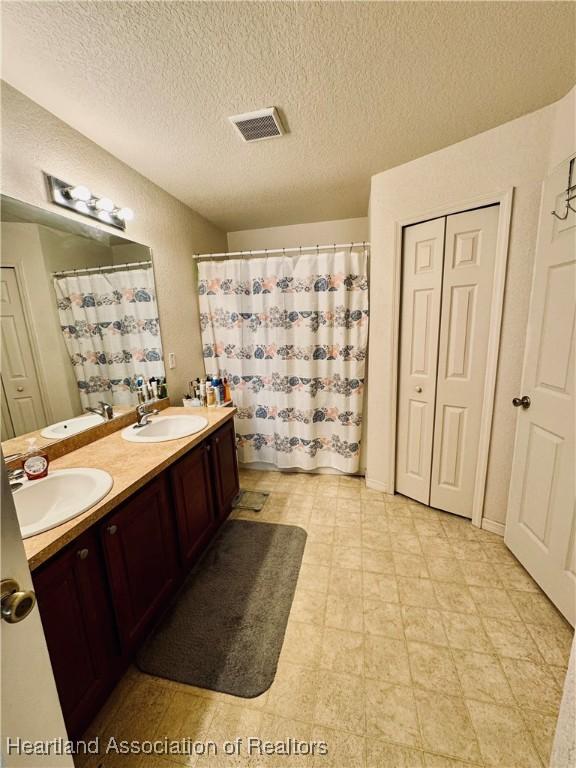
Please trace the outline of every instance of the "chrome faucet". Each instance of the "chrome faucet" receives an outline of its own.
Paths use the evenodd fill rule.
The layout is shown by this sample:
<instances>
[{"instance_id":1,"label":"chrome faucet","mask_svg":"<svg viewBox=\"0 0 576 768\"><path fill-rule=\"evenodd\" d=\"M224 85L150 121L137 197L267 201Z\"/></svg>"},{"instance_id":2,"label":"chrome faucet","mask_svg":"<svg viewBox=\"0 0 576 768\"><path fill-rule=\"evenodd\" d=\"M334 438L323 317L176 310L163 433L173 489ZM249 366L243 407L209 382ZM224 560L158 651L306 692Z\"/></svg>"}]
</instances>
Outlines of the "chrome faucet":
<instances>
[{"instance_id":1,"label":"chrome faucet","mask_svg":"<svg viewBox=\"0 0 576 768\"><path fill-rule=\"evenodd\" d=\"M24 470L21 468L16 469L8 470L8 478L10 487L12 491L14 491L21 487L22 487L24 479Z\"/></svg>"},{"instance_id":2,"label":"chrome faucet","mask_svg":"<svg viewBox=\"0 0 576 768\"><path fill-rule=\"evenodd\" d=\"M148 410L148 404L141 404L136 408L137 414L137 422L134 426L135 429L140 428L146 426L150 423L149 418L151 415L155 415L159 413L158 409Z\"/></svg>"},{"instance_id":3,"label":"chrome faucet","mask_svg":"<svg viewBox=\"0 0 576 768\"><path fill-rule=\"evenodd\" d=\"M93 407L88 407L84 410L87 412L93 413L100 416L106 420L111 420L113 417L113 408L109 403L102 401L98 401L101 408Z\"/></svg>"}]
</instances>

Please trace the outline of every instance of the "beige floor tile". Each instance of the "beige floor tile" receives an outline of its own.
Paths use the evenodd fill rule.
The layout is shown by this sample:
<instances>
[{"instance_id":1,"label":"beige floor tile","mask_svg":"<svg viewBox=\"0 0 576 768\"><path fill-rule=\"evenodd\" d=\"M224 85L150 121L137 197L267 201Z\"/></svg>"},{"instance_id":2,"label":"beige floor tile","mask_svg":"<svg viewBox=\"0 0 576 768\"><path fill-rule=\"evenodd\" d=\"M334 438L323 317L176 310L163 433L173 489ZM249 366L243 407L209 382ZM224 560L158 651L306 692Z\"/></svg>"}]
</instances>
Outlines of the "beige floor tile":
<instances>
[{"instance_id":1,"label":"beige floor tile","mask_svg":"<svg viewBox=\"0 0 576 768\"><path fill-rule=\"evenodd\" d=\"M524 568L519 564L503 564L495 563L494 568L500 580L505 588L510 590L534 592L539 593L540 591L539 587L532 579Z\"/></svg>"},{"instance_id":2,"label":"beige floor tile","mask_svg":"<svg viewBox=\"0 0 576 768\"><path fill-rule=\"evenodd\" d=\"M452 658L451 651L445 647L418 642L408 641L407 645L412 679L415 686L454 695L461 695L461 688L458 676Z\"/></svg>"},{"instance_id":3,"label":"beige floor tile","mask_svg":"<svg viewBox=\"0 0 576 768\"><path fill-rule=\"evenodd\" d=\"M442 582L434 582L434 589L439 606L444 610L470 614L475 614L477 611L476 605L468 588L465 584Z\"/></svg>"},{"instance_id":4,"label":"beige floor tile","mask_svg":"<svg viewBox=\"0 0 576 768\"><path fill-rule=\"evenodd\" d=\"M552 665L549 665L549 670L554 677L559 687L563 690L566 678L566 673L567 671L565 667L560 667Z\"/></svg>"},{"instance_id":5,"label":"beige floor tile","mask_svg":"<svg viewBox=\"0 0 576 768\"><path fill-rule=\"evenodd\" d=\"M473 561L487 561L483 546L479 541L464 539L453 539L451 541L453 554L456 559L468 562Z\"/></svg>"},{"instance_id":6,"label":"beige floor tile","mask_svg":"<svg viewBox=\"0 0 576 768\"><path fill-rule=\"evenodd\" d=\"M155 737L156 733L168 707L170 699L166 694L166 689L157 683L155 679L147 676L141 676L136 678L127 695L116 710L113 719L108 722L108 728L112 727L113 735L120 739L140 741Z\"/></svg>"},{"instance_id":7,"label":"beige floor tile","mask_svg":"<svg viewBox=\"0 0 576 768\"><path fill-rule=\"evenodd\" d=\"M316 592L298 588L294 596L290 613L290 618L298 622L323 625L324 623L326 609L327 595L321 592Z\"/></svg>"},{"instance_id":8,"label":"beige floor tile","mask_svg":"<svg viewBox=\"0 0 576 768\"><path fill-rule=\"evenodd\" d=\"M467 705L474 728L478 738L483 759L487 766L499 766L503 768L541 768L540 761L536 752L529 732L523 722L517 709L510 707L474 701L467 701Z\"/></svg>"},{"instance_id":9,"label":"beige floor tile","mask_svg":"<svg viewBox=\"0 0 576 768\"><path fill-rule=\"evenodd\" d=\"M485 558L490 562L497 564L501 564L505 565L510 564L517 564L518 562L505 545L502 538L500 540L489 542L483 542L482 546L485 554Z\"/></svg>"},{"instance_id":10,"label":"beige floor tile","mask_svg":"<svg viewBox=\"0 0 576 768\"><path fill-rule=\"evenodd\" d=\"M556 728L557 718L556 713L555 715L529 710L522 710L521 714L526 725L532 736L533 742L537 751L541 758L544 766L549 766L553 742Z\"/></svg>"},{"instance_id":11,"label":"beige floor tile","mask_svg":"<svg viewBox=\"0 0 576 768\"><path fill-rule=\"evenodd\" d=\"M362 545L364 550L370 550L391 551L391 539L389 534L387 531L375 529L367 525L363 525L362 530Z\"/></svg>"},{"instance_id":12,"label":"beige floor tile","mask_svg":"<svg viewBox=\"0 0 576 768\"><path fill-rule=\"evenodd\" d=\"M453 551L449 540L441 537L425 537L420 534L420 542L422 552L429 563L441 558L446 559L453 559Z\"/></svg>"},{"instance_id":13,"label":"beige floor tile","mask_svg":"<svg viewBox=\"0 0 576 768\"><path fill-rule=\"evenodd\" d=\"M442 611L441 614L442 621L450 647L457 649L461 649L489 653L493 653L493 647L484 629L481 619L478 615L470 614L455 613L450 611Z\"/></svg>"},{"instance_id":14,"label":"beige floor tile","mask_svg":"<svg viewBox=\"0 0 576 768\"><path fill-rule=\"evenodd\" d=\"M478 768L478 764L475 763L465 762L444 756L428 752L424 752L423 755L425 768Z\"/></svg>"},{"instance_id":15,"label":"beige floor tile","mask_svg":"<svg viewBox=\"0 0 576 768\"><path fill-rule=\"evenodd\" d=\"M274 681L269 691L264 711L281 717L290 718L311 722L315 706L317 690L322 683L322 672L317 670L291 663L280 663Z\"/></svg>"},{"instance_id":16,"label":"beige floor tile","mask_svg":"<svg viewBox=\"0 0 576 768\"><path fill-rule=\"evenodd\" d=\"M296 720L282 717L269 713L264 713L261 721L259 732L251 735L257 736L258 741L255 739L248 744L249 749L248 764L249 768L312 768L314 759L312 755L304 754L296 754L287 746L289 738L304 744L312 742L312 725ZM268 750L273 749L272 753Z\"/></svg>"},{"instance_id":17,"label":"beige floor tile","mask_svg":"<svg viewBox=\"0 0 576 768\"><path fill-rule=\"evenodd\" d=\"M503 588L503 585L495 570L494 564L482 561L459 561L465 582L470 586L479 586L481 587L489 585L493 587Z\"/></svg>"},{"instance_id":18,"label":"beige floor tile","mask_svg":"<svg viewBox=\"0 0 576 768\"><path fill-rule=\"evenodd\" d=\"M339 497L337 501L335 522L336 526L349 527L359 526L361 523L361 510L360 501L355 501L348 499L343 499Z\"/></svg>"},{"instance_id":19,"label":"beige floor tile","mask_svg":"<svg viewBox=\"0 0 576 768\"><path fill-rule=\"evenodd\" d=\"M395 686L384 681L367 679L365 683L366 691L366 720L368 737L380 737L393 743L413 747L419 747L421 743L413 691L408 687Z\"/></svg>"},{"instance_id":20,"label":"beige floor tile","mask_svg":"<svg viewBox=\"0 0 576 768\"><path fill-rule=\"evenodd\" d=\"M316 565L331 565L333 549L332 544L320 542L315 542L308 540L305 547L302 562L304 563Z\"/></svg>"},{"instance_id":21,"label":"beige floor tile","mask_svg":"<svg viewBox=\"0 0 576 768\"><path fill-rule=\"evenodd\" d=\"M399 603L398 585L395 576L369 572L364 572L363 577L363 592L364 598L377 598L386 602Z\"/></svg>"},{"instance_id":22,"label":"beige floor tile","mask_svg":"<svg viewBox=\"0 0 576 768\"><path fill-rule=\"evenodd\" d=\"M509 591L509 596L517 611L521 618L527 623L555 627L566 627L566 622L561 615L544 594L515 591Z\"/></svg>"},{"instance_id":23,"label":"beige floor tile","mask_svg":"<svg viewBox=\"0 0 576 768\"><path fill-rule=\"evenodd\" d=\"M330 567L323 565L315 565L303 563L301 566L298 581L298 586L309 591L315 591L323 593L327 593L330 573Z\"/></svg>"},{"instance_id":24,"label":"beige floor tile","mask_svg":"<svg viewBox=\"0 0 576 768\"><path fill-rule=\"evenodd\" d=\"M323 636L320 666L329 671L349 674L362 675L364 667L364 634L359 632L352 632L326 627ZM320 678L320 686L323 680Z\"/></svg>"},{"instance_id":25,"label":"beige floor tile","mask_svg":"<svg viewBox=\"0 0 576 768\"><path fill-rule=\"evenodd\" d=\"M458 759L480 762L480 750L464 700L459 697L448 696L440 693L415 689L415 695L424 749L433 752L439 752Z\"/></svg>"},{"instance_id":26,"label":"beige floor tile","mask_svg":"<svg viewBox=\"0 0 576 768\"><path fill-rule=\"evenodd\" d=\"M434 590L433 582L428 579L419 578L397 577L399 593L400 604L429 608L438 608L438 603Z\"/></svg>"},{"instance_id":27,"label":"beige floor tile","mask_svg":"<svg viewBox=\"0 0 576 768\"><path fill-rule=\"evenodd\" d=\"M364 688L363 679L358 676L335 673L325 671L322 676L322 682L319 687L314 715L314 724L343 730L363 736L365 732L364 695Z\"/></svg>"},{"instance_id":28,"label":"beige floor tile","mask_svg":"<svg viewBox=\"0 0 576 768\"><path fill-rule=\"evenodd\" d=\"M366 572L385 574L395 574L395 569L392 551L364 548L362 558L362 569Z\"/></svg>"},{"instance_id":29,"label":"beige floor tile","mask_svg":"<svg viewBox=\"0 0 576 768\"><path fill-rule=\"evenodd\" d=\"M478 537L476 531L472 526L469 520L452 516L447 516L441 519L441 523L444 530L445 536L453 542L460 541L467 541L474 540ZM480 559L486 560L486 558L484 554Z\"/></svg>"},{"instance_id":30,"label":"beige floor tile","mask_svg":"<svg viewBox=\"0 0 576 768\"><path fill-rule=\"evenodd\" d=\"M420 544L420 540L416 533L392 532L391 534L391 543L393 551L398 552L415 555L422 556L423 552Z\"/></svg>"},{"instance_id":31,"label":"beige floor tile","mask_svg":"<svg viewBox=\"0 0 576 768\"><path fill-rule=\"evenodd\" d=\"M452 654L461 684L464 697L489 702L513 705L515 700L499 661L498 657L485 654L457 650L453 650Z\"/></svg>"},{"instance_id":32,"label":"beige floor tile","mask_svg":"<svg viewBox=\"0 0 576 768\"><path fill-rule=\"evenodd\" d=\"M397 575L402 576L416 578L429 578L429 573L427 567L426 560L422 556L398 552L393 552L394 562Z\"/></svg>"},{"instance_id":33,"label":"beige floor tile","mask_svg":"<svg viewBox=\"0 0 576 768\"><path fill-rule=\"evenodd\" d=\"M361 570L362 566L362 550L360 547L338 546L333 547L333 565L336 567L348 569Z\"/></svg>"},{"instance_id":34,"label":"beige floor tile","mask_svg":"<svg viewBox=\"0 0 576 768\"><path fill-rule=\"evenodd\" d=\"M497 654L504 657L522 659L541 663L542 657L526 625L520 621L514 621L506 619L484 618L483 622L485 630L491 641Z\"/></svg>"},{"instance_id":35,"label":"beige floor tile","mask_svg":"<svg viewBox=\"0 0 576 768\"><path fill-rule=\"evenodd\" d=\"M327 754L316 756L313 762L313 768L364 768L365 752L365 741L364 737L349 733L336 729L314 726L312 730L312 740L319 742L324 742L327 746Z\"/></svg>"},{"instance_id":36,"label":"beige floor tile","mask_svg":"<svg viewBox=\"0 0 576 768\"><path fill-rule=\"evenodd\" d=\"M551 710L556 713L559 706L562 693L547 665L516 659L502 658L501 663L514 695L520 706L541 710Z\"/></svg>"},{"instance_id":37,"label":"beige floor tile","mask_svg":"<svg viewBox=\"0 0 576 768\"><path fill-rule=\"evenodd\" d=\"M442 557L436 557L427 552L424 548L424 552L430 577L432 580L445 582L460 583L464 582L464 575L461 568L461 562L456 560L452 557L448 558Z\"/></svg>"},{"instance_id":38,"label":"beige floor tile","mask_svg":"<svg viewBox=\"0 0 576 768\"><path fill-rule=\"evenodd\" d=\"M567 626L547 626L527 624L527 629L535 642L546 663L558 666L567 666L574 635L574 631Z\"/></svg>"},{"instance_id":39,"label":"beige floor tile","mask_svg":"<svg viewBox=\"0 0 576 768\"><path fill-rule=\"evenodd\" d=\"M392 535L409 535L417 537L416 530L411 516L405 515L398 516L396 512L389 512L388 516L389 522L389 530Z\"/></svg>"},{"instance_id":40,"label":"beige floor tile","mask_svg":"<svg viewBox=\"0 0 576 768\"><path fill-rule=\"evenodd\" d=\"M338 490L338 499L344 499L359 500L361 497L361 489L358 487L354 487L340 486Z\"/></svg>"},{"instance_id":41,"label":"beige floor tile","mask_svg":"<svg viewBox=\"0 0 576 768\"><path fill-rule=\"evenodd\" d=\"M333 544L334 532L334 525L325 525L314 523L309 523L306 527L309 542L319 542L327 544Z\"/></svg>"},{"instance_id":42,"label":"beige floor tile","mask_svg":"<svg viewBox=\"0 0 576 768\"><path fill-rule=\"evenodd\" d=\"M418 750L407 747L403 747L378 739L368 738L366 745L366 768L424 768L423 758L422 753Z\"/></svg>"},{"instance_id":43,"label":"beige floor tile","mask_svg":"<svg viewBox=\"0 0 576 768\"><path fill-rule=\"evenodd\" d=\"M484 616L509 619L519 619L518 614L506 591L502 589L471 586L469 590L473 600L477 606L478 612Z\"/></svg>"},{"instance_id":44,"label":"beige floor tile","mask_svg":"<svg viewBox=\"0 0 576 768\"><path fill-rule=\"evenodd\" d=\"M361 632L363 629L363 613L362 600L355 596L350 596L338 594L329 594L327 597L325 620L325 626L355 632Z\"/></svg>"},{"instance_id":45,"label":"beige floor tile","mask_svg":"<svg viewBox=\"0 0 576 768\"><path fill-rule=\"evenodd\" d=\"M411 679L405 640L373 635L368 635L365 639L365 662L364 673L367 678L377 679L400 685L411 685Z\"/></svg>"},{"instance_id":46,"label":"beige floor tile","mask_svg":"<svg viewBox=\"0 0 576 768\"><path fill-rule=\"evenodd\" d=\"M445 544L447 543L445 533L439 518L432 518L427 515L424 517L420 517L420 514L417 512L413 514L414 526L419 537L431 537L443 539Z\"/></svg>"},{"instance_id":47,"label":"beige floor tile","mask_svg":"<svg viewBox=\"0 0 576 768\"><path fill-rule=\"evenodd\" d=\"M286 631L280 658L282 662L288 662L314 668L319 666L323 628L319 626L311 624L307 624L294 621L289 621Z\"/></svg>"},{"instance_id":48,"label":"beige floor tile","mask_svg":"<svg viewBox=\"0 0 576 768\"><path fill-rule=\"evenodd\" d=\"M328 591L331 594L337 594L360 597L362 594L362 571L343 568L334 565L331 569L329 580Z\"/></svg>"},{"instance_id":49,"label":"beige floor tile","mask_svg":"<svg viewBox=\"0 0 576 768\"><path fill-rule=\"evenodd\" d=\"M384 636L399 639L404 638L404 628L402 618L401 609L397 604L385 602L377 598L372 598L366 597L364 600L364 631L369 635Z\"/></svg>"},{"instance_id":50,"label":"beige floor tile","mask_svg":"<svg viewBox=\"0 0 576 768\"><path fill-rule=\"evenodd\" d=\"M207 741L211 736L211 724L217 710L220 705L215 701L175 691L169 698L167 708L158 725L155 736L160 739L167 738L173 740L188 738L196 742ZM189 766L195 763L197 755L174 755L169 756L173 761Z\"/></svg>"},{"instance_id":51,"label":"beige floor tile","mask_svg":"<svg viewBox=\"0 0 576 768\"><path fill-rule=\"evenodd\" d=\"M243 746L248 736L256 736L259 732L263 716L262 712L228 704L219 704L209 729L208 738L216 744L217 754L211 753L199 757L195 764L199 768L233 768L243 768L249 765L249 758L245 749L241 749L239 754L232 756L227 756L224 751L224 742L232 742L241 739Z\"/></svg>"},{"instance_id":52,"label":"beige floor tile","mask_svg":"<svg viewBox=\"0 0 576 768\"><path fill-rule=\"evenodd\" d=\"M360 526L354 527L335 526L334 531L334 546L338 546L358 548L362 547L362 530Z\"/></svg>"},{"instance_id":53,"label":"beige floor tile","mask_svg":"<svg viewBox=\"0 0 576 768\"><path fill-rule=\"evenodd\" d=\"M427 609L410 606L402 606L402 614L406 639L418 642L427 642L445 646L447 645L447 638L444 629L441 615L439 611L432 609Z\"/></svg>"}]
</instances>

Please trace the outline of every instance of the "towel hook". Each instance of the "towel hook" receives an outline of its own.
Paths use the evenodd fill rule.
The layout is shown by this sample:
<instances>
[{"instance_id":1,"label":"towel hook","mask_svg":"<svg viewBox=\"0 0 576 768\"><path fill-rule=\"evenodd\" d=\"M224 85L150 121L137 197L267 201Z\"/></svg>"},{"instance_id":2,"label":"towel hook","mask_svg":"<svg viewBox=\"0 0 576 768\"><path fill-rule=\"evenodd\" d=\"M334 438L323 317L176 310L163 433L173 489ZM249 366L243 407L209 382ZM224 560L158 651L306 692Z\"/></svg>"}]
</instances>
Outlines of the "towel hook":
<instances>
[{"instance_id":1,"label":"towel hook","mask_svg":"<svg viewBox=\"0 0 576 768\"><path fill-rule=\"evenodd\" d=\"M566 220L570 211L576 213L576 209L572 207L571 202L572 200L576 199L576 185L572 183L572 178L574 163L576 158L572 158L569 163L568 182L565 192L565 210L563 215L557 213L556 210L551 211L551 214L560 221Z\"/></svg>"}]
</instances>

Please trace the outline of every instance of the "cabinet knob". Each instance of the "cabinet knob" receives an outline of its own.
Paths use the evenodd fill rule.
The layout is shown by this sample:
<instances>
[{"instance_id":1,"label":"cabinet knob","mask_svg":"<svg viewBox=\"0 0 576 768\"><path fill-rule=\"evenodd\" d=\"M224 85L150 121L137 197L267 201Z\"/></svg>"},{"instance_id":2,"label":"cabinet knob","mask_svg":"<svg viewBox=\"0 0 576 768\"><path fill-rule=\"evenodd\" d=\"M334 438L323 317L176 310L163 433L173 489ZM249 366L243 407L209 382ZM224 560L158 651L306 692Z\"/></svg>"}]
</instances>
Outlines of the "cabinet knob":
<instances>
[{"instance_id":1,"label":"cabinet knob","mask_svg":"<svg viewBox=\"0 0 576 768\"><path fill-rule=\"evenodd\" d=\"M211 448L211 445L209 444L207 444L205 448L206 452L210 452Z\"/></svg>"},{"instance_id":2,"label":"cabinet knob","mask_svg":"<svg viewBox=\"0 0 576 768\"><path fill-rule=\"evenodd\" d=\"M109 526L108 526L107 530L110 535L112 535L116 534L117 530L117 525L113 524Z\"/></svg>"},{"instance_id":3,"label":"cabinet knob","mask_svg":"<svg viewBox=\"0 0 576 768\"><path fill-rule=\"evenodd\" d=\"M86 547L82 549L78 550L77 555L79 559L84 560L88 557L89 551Z\"/></svg>"}]
</instances>

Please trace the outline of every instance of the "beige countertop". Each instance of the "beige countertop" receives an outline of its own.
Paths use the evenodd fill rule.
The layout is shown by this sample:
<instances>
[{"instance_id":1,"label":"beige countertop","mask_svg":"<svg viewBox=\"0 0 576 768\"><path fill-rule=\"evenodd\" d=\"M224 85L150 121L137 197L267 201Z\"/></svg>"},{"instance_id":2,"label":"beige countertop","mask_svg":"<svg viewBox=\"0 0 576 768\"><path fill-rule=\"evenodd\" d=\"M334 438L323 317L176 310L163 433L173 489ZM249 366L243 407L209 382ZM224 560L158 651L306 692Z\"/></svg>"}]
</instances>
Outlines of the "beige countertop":
<instances>
[{"instance_id":1,"label":"beige countertop","mask_svg":"<svg viewBox=\"0 0 576 768\"><path fill-rule=\"evenodd\" d=\"M224 407L184 409L180 407L171 407L163 410L162 415L180 415L185 412L191 414L204 416L208 421L208 426L201 431L188 437L157 443L138 444L124 440L119 430L50 462L50 470L78 467L105 469L113 478L113 487L103 499L87 511L60 526L24 540L24 545L30 569L33 570L120 504L137 490L234 416L236 408Z\"/></svg>"}]
</instances>

